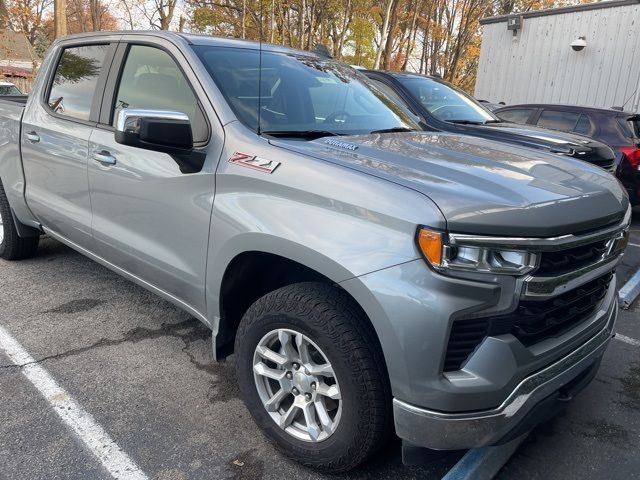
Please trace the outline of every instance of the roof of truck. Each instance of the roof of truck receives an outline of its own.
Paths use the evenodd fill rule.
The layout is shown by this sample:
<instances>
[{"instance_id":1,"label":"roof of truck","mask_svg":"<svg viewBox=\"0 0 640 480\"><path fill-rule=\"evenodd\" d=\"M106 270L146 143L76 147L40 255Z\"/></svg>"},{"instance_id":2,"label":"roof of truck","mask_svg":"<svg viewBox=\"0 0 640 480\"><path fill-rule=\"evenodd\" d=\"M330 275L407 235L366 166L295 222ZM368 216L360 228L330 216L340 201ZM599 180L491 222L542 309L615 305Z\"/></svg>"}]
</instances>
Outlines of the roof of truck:
<instances>
[{"instance_id":1,"label":"roof of truck","mask_svg":"<svg viewBox=\"0 0 640 480\"><path fill-rule=\"evenodd\" d=\"M312 51L307 51L264 42L262 43L252 40L247 40L225 37L221 37L174 32L153 30L154 31L137 31L111 31L89 32L66 36L59 39L63 41L69 39L92 38L108 36L127 35L131 35L150 36L171 39L181 38L194 45L201 45L222 46L239 48L256 49L262 48L263 50L270 51L311 55L322 57L322 55Z\"/></svg>"}]
</instances>

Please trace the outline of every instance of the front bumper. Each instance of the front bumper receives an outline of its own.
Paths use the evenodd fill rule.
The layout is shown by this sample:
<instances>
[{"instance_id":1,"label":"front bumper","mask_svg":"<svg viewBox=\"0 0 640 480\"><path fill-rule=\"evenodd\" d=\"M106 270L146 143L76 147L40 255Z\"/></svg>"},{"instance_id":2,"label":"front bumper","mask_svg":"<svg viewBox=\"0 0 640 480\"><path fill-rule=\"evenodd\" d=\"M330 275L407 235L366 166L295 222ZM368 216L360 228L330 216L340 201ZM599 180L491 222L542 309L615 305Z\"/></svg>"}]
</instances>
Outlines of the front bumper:
<instances>
[{"instance_id":1,"label":"front bumper","mask_svg":"<svg viewBox=\"0 0 640 480\"><path fill-rule=\"evenodd\" d=\"M497 408L490 410L465 413L447 413L420 408L396 399L393 402L396 431L399 437L415 445L438 450L448 450L474 448L501 443L513 437L515 432L522 433L536 425L535 420L545 420L545 415L533 415L533 420L531 413L540 413L542 405L552 407L551 399L566 400L586 386L594 376L602 356L612 336L618 309L615 302L608 313L609 317L605 327L588 341L567 355L541 370L523 379L504 402Z\"/></svg>"}]
</instances>

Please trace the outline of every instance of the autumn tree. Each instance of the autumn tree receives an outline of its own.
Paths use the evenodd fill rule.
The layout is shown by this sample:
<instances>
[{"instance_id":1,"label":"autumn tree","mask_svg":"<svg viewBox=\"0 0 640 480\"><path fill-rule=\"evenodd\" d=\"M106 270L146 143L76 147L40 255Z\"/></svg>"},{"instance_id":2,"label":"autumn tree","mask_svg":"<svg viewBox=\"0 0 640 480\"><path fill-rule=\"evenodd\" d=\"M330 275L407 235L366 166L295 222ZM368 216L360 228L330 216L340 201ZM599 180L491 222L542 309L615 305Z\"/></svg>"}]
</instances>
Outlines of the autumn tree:
<instances>
[{"instance_id":1,"label":"autumn tree","mask_svg":"<svg viewBox=\"0 0 640 480\"><path fill-rule=\"evenodd\" d=\"M31 43L33 43L37 33L42 27L45 12L52 6L52 0L4 0L4 5L7 11L6 25L13 30L23 32L27 37Z\"/></svg>"}]
</instances>

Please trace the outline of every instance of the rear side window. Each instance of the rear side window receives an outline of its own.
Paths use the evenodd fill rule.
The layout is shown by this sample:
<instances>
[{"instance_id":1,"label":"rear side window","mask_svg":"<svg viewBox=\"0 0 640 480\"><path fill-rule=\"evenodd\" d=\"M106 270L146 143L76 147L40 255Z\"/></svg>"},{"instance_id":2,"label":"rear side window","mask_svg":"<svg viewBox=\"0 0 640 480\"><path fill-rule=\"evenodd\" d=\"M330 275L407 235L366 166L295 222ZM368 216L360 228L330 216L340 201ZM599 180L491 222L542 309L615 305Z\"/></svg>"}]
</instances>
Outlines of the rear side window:
<instances>
[{"instance_id":1,"label":"rear side window","mask_svg":"<svg viewBox=\"0 0 640 480\"><path fill-rule=\"evenodd\" d=\"M506 111L496 112L496 115L503 120L509 122L520 124L526 124L528 119L533 111L533 109L511 109Z\"/></svg>"},{"instance_id":2,"label":"rear side window","mask_svg":"<svg viewBox=\"0 0 640 480\"><path fill-rule=\"evenodd\" d=\"M640 119L636 120L635 119L629 120L630 117L625 116L621 116L616 118L625 136L629 138L640 138Z\"/></svg>"},{"instance_id":3,"label":"rear side window","mask_svg":"<svg viewBox=\"0 0 640 480\"><path fill-rule=\"evenodd\" d=\"M573 131L576 133L583 135L589 135L592 129L592 125L588 117L584 115L580 115L580 117Z\"/></svg>"},{"instance_id":4,"label":"rear side window","mask_svg":"<svg viewBox=\"0 0 640 480\"><path fill-rule=\"evenodd\" d=\"M573 131L577 124L580 117L580 114L569 112L549 110L545 110L541 114L537 123L538 126L550 129L570 132Z\"/></svg>"},{"instance_id":5,"label":"rear side window","mask_svg":"<svg viewBox=\"0 0 640 480\"><path fill-rule=\"evenodd\" d=\"M69 117L81 120L89 120L92 101L102 66L108 49L108 45L90 45L64 49L56 68L47 102L52 111Z\"/></svg>"}]
</instances>

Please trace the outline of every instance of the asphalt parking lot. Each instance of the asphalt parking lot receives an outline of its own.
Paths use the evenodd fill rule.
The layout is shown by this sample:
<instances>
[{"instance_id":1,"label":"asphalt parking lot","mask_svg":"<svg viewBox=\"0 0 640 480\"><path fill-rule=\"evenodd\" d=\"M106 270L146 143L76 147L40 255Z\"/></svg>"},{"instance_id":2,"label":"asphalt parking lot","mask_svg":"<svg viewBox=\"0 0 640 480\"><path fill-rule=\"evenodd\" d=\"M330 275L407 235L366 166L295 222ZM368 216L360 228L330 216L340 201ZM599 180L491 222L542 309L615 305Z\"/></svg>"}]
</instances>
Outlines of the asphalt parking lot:
<instances>
[{"instance_id":1,"label":"asphalt parking lot","mask_svg":"<svg viewBox=\"0 0 640 480\"><path fill-rule=\"evenodd\" d=\"M327 478L284 459L264 440L241 401L235 381L232 362L213 364L208 330L192 317L51 239L44 239L37 258L19 263L0 262L0 323L30 354L93 418L149 478L162 479L314 479ZM640 478L640 347L615 339L611 344L596 380L559 416L535 430L498 475L500 479ZM7 356L0 352L0 479L92 479L111 478L101 465ZM369 465L342 478L359 479L440 478L462 454L454 452L426 467L403 467L398 443L393 443ZM619 270L620 286L640 267L640 213L636 211L630 248ZM632 339L640 339L640 308L637 304L620 315L618 332Z\"/></svg>"}]
</instances>

